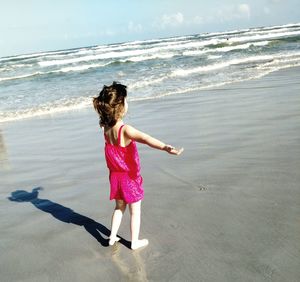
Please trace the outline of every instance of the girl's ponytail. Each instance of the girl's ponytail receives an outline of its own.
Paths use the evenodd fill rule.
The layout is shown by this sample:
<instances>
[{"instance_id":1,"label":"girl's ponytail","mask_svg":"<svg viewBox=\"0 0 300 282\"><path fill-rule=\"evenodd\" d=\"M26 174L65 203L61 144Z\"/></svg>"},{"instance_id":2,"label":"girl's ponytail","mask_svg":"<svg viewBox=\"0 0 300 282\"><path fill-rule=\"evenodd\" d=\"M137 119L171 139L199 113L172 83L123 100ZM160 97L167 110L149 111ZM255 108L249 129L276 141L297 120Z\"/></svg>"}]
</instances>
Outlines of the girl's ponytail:
<instances>
[{"instance_id":1,"label":"girl's ponytail","mask_svg":"<svg viewBox=\"0 0 300 282\"><path fill-rule=\"evenodd\" d=\"M100 120L99 122L101 127L111 127L115 125L118 119L122 116L124 109L124 103L127 93L126 86L118 83L114 81L111 86L104 85L102 90L100 92L98 97L93 97L93 104L94 108L99 115Z\"/></svg>"}]
</instances>

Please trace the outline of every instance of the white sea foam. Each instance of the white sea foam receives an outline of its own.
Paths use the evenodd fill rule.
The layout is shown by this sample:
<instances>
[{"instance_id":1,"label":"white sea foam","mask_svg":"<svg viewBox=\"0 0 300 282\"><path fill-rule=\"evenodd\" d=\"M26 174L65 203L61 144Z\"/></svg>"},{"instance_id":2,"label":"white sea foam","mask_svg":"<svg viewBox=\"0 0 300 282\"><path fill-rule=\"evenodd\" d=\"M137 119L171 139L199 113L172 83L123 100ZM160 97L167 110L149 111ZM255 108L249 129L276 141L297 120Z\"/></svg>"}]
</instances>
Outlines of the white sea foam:
<instances>
[{"instance_id":1,"label":"white sea foam","mask_svg":"<svg viewBox=\"0 0 300 282\"><path fill-rule=\"evenodd\" d=\"M101 64L89 64L76 66L68 67L64 67L60 69L56 70L49 71L43 72L39 71L32 73L28 74L20 75L9 77L4 77L0 78L0 82L3 81L13 80L27 78L36 76L47 75L57 73L64 73L71 72L82 71L87 70L93 68L98 68L106 66L112 63L113 62L107 62L109 63Z\"/></svg>"},{"instance_id":2,"label":"white sea foam","mask_svg":"<svg viewBox=\"0 0 300 282\"><path fill-rule=\"evenodd\" d=\"M40 107L35 107L28 109L22 110L6 113L0 113L0 122L6 122L23 119L46 115L51 115L64 112L75 110L80 110L92 106L92 97L79 97L77 98L71 98L58 100L52 103L48 103L38 106Z\"/></svg>"},{"instance_id":3,"label":"white sea foam","mask_svg":"<svg viewBox=\"0 0 300 282\"><path fill-rule=\"evenodd\" d=\"M7 122L47 115L53 115L53 114L79 110L92 106L92 97L79 97L77 98L61 99L51 104L49 103L42 105L38 107L6 113L0 112L0 122ZM155 96L141 97L134 97L129 99L129 101L137 101L153 99L159 99L167 96L174 95L183 94L206 89L217 88L226 85L238 82L245 81L262 77L272 72L277 71L281 69L300 66L300 61L297 61L295 57L288 62L295 59L294 63L286 65L278 65L271 68L264 69L262 72L259 72L254 75L236 79L232 79L218 83L212 83L204 85L199 85L192 87L187 87L172 91L165 92L156 94ZM129 85L130 89L134 88L133 84Z\"/></svg>"},{"instance_id":4,"label":"white sea foam","mask_svg":"<svg viewBox=\"0 0 300 282\"><path fill-rule=\"evenodd\" d=\"M181 40L173 41L167 42L169 41L158 42L151 45L151 47L167 47L179 45L191 42L193 41L191 39L187 39L185 40Z\"/></svg>"},{"instance_id":5,"label":"white sea foam","mask_svg":"<svg viewBox=\"0 0 300 282\"><path fill-rule=\"evenodd\" d=\"M128 85L129 89L133 90L146 87L150 85L162 83L160 82L164 81L167 77L168 79L168 75L166 76L164 76L157 78L152 77L152 76L146 79L141 80L134 83L132 83Z\"/></svg>"},{"instance_id":6,"label":"white sea foam","mask_svg":"<svg viewBox=\"0 0 300 282\"><path fill-rule=\"evenodd\" d=\"M143 61L157 59L166 59L171 58L176 54L172 53L167 53L165 54L160 54L148 56L139 56L131 57L125 60L122 60L122 62L130 61L134 62L138 62Z\"/></svg>"},{"instance_id":7,"label":"white sea foam","mask_svg":"<svg viewBox=\"0 0 300 282\"><path fill-rule=\"evenodd\" d=\"M251 41L255 41L269 39L278 39L291 36L300 35L300 30L296 30L298 31L284 32L276 33L272 33L261 35L254 35L237 37L229 38L228 42L240 42Z\"/></svg>"},{"instance_id":8,"label":"white sea foam","mask_svg":"<svg viewBox=\"0 0 300 282\"><path fill-rule=\"evenodd\" d=\"M171 77L186 76L197 73L206 72L214 70L221 69L227 67L231 65L235 65L240 64L252 62L265 61L272 60L274 56L268 55L265 55L261 56L254 56L243 58L237 59L233 59L226 61L214 64L196 67L197 68L183 69L178 69L174 71L170 74Z\"/></svg>"},{"instance_id":9,"label":"white sea foam","mask_svg":"<svg viewBox=\"0 0 300 282\"><path fill-rule=\"evenodd\" d=\"M40 61L39 65L43 67L76 63L85 62L96 60L114 59L127 57L134 57L144 55L151 55L151 54L163 51L186 50L183 54L202 54L208 52L217 52L212 49L208 51L199 49L210 45L223 44L221 43L229 44L242 42L262 41L261 43L255 42L254 45L261 46L267 43L266 39L279 39L285 37L292 36L300 34L300 30L279 32L278 31L264 34L258 34L251 31L247 32L246 30L238 36L230 36L226 38L209 38L201 40L188 40L187 37L178 38L174 41L161 40L149 47L144 42L143 46L140 41L133 44L127 44L112 46L100 46L96 53L91 54L90 50L83 50L64 55L65 57L60 60L52 60ZM242 45L240 46L225 46L217 50L226 52L231 50L247 48L252 45ZM188 50L194 48L198 48L198 50ZM49 54L49 56L56 56L56 54ZM231 34L235 34L234 30Z\"/></svg>"},{"instance_id":10,"label":"white sea foam","mask_svg":"<svg viewBox=\"0 0 300 282\"><path fill-rule=\"evenodd\" d=\"M250 45L257 46L264 46L268 45L271 41L260 41L258 42L251 42Z\"/></svg>"},{"instance_id":11,"label":"white sea foam","mask_svg":"<svg viewBox=\"0 0 300 282\"><path fill-rule=\"evenodd\" d=\"M89 92L89 87L80 85L84 80L89 84L94 84L97 74L86 70L96 68L100 79L112 79L112 77L122 78L123 82L128 85L131 101L137 100L156 99L166 96L186 93L219 86L239 81L257 78L279 69L300 66L300 54L298 37L300 33L300 23L299 26L285 26L238 30L234 31L151 40L130 42L119 44L103 45L51 52L38 53L4 58L0 58L0 81L29 78L25 84L15 84L16 95L10 95L11 85L9 82L1 84L0 118L1 122L51 114L90 107L92 102L91 97L68 98L78 86L78 91ZM43 82L34 77L44 76L48 83L54 83L50 74L74 73L74 75L70 76L72 87L63 89L69 82L61 79L58 86L61 90L60 97L65 95L66 99L54 100L57 94L47 90L40 94L43 101L52 101L41 105L35 98L39 93L32 93L30 89L39 89ZM281 44L272 44L273 42L286 37L294 37L288 41L283 40ZM133 64L121 64L125 62L135 62L134 67L136 71L132 71ZM75 72L86 72L84 76L75 74ZM23 109L18 108L21 102ZM28 109L24 109L24 105L28 105ZM192 55L200 58L187 57ZM137 62L150 61L142 64ZM16 110L10 110L14 105ZM104 71L101 76L102 66ZM111 64L109 68L104 67Z\"/></svg>"},{"instance_id":12,"label":"white sea foam","mask_svg":"<svg viewBox=\"0 0 300 282\"><path fill-rule=\"evenodd\" d=\"M135 57L139 55L145 55L165 51L177 50L189 48L193 48L216 44L224 42L224 39L220 40L216 39L211 39L198 42L193 42L181 43L169 46L162 46L143 49L130 50L118 52L114 51L93 55L78 57L69 59L44 61L39 62L39 66L46 67L56 65L62 65L66 64L77 63L85 61L86 62L96 60L114 59L118 58L131 57Z\"/></svg>"},{"instance_id":13,"label":"white sea foam","mask_svg":"<svg viewBox=\"0 0 300 282\"><path fill-rule=\"evenodd\" d=\"M158 42L156 43L165 42L170 42L177 41L186 40L190 38L194 38L196 36L194 35L188 35L186 36L180 36L164 38L156 39L151 39L140 41L133 41L132 43L136 43L140 44L141 43L145 43L143 44ZM132 42L127 42L122 44L123 45L132 44L130 43Z\"/></svg>"},{"instance_id":14,"label":"white sea foam","mask_svg":"<svg viewBox=\"0 0 300 282\"><path fill-rule=\"evenodd\" d=\"M106 53L105 52L117 51L128 50L136 49L138 50L139 48L144 49L144 46L142 45L120 45L122 46L117 45L115 46L106 46L104 49L104 47L93 50L95 52L94 55Z\"/></svg>"},{"instance_id":15,"label":"white sea foam","mask_svg":"<svg viewBox=\"0 0 300 282\"><path fill-rule=\"evenodd\" d=\"M247 36L255 34L255 35L264 34L272 34L276 35L276 33L279 33L292 31L296 31L299 29L300 25L300 24L290 24L286 25L278 26L273 26L254 28L245 29L239 30L231 31L226 34L226 32L214 33L210 33L210 35L215 35L219 36L239 34L239 32L241 36Z\"/></svg>"},{"instance_id":16,"label":"white sea foam","mask_svg":"<svg viewBox=\"0 0 300 282\"><path fill-rule=\"evenodd\" d=\"M275 59L280 59L285 58L296 57L300 55L300 53L298 52L292 52L294 53L284 54L264 55L252 56L244 58L234 59L214 64L196 67L197 68L183 69L178 69L174 71L170 74L170 77L185 76L186 76L197 73L206 72L210 71L224 68L233 65L243 64L252 62L271 61Z\"/></svg>"},{"instance_id":17,"label":"white sea foam","mask_svg":"<svg viewBox=\"0 0 300 282\"><path fill-rule=\"evenodd\" d=\"M293 64L284 65L278 66L271 68L265 69L264 71L256 73L256 74L251 76L247 76L243 78L233 79L226 81L218 83L213 83L205 85L200 85L193 87L182 88L174 91L171 91L158 94L154 96L148 97L141 97L133 98L132 100L134 101L147 100L163 98L164 97L174 95L189 93L197 91L199 91L207 89L218 88L222 86L231 84L244 81L247 81L260 78L269 74L276 71L287 68L298 67L300 66L300 61L298 61Z\"/></svg>"},{"instance_id":18,"label":"white sea foam","mask_svg":"<svg viewBox=\"0 0 300 282\"><path fill-rule=\"evenodd\" d=\"M35 73L20 75L15 76L11 77L4 77L0 78L0 81L4 81L13 80L17 79L26 78L38 75L43 74L43 72L35 72Z\"/></svg>"},{"instance_id":19,"label":"white sea foam","mask_svg":"<svg viewBox=\"0 0 300 282\"><path fill-rule=\"evenodd\" d=\"M219 52L226 52L234 50L243 49L249 49L249 47L254 46L263 46L268 45L270 41L261 41L259 42L253 42L237 45L230 46L226 46L221 48L217 48L214 50L217 50Z\"/></svg>"},{"instance_id":20,"label":"white sea foam","mask_svg":"<svg viewBox=\"0 0 300 282\"><path fill-rule=\"evenodd\" d=\"M120 52L115 52L115 51L102 54L85 56L81 57L59 60L43 61L39 62L40 67L41 66L46 66L61 65L74 63L85 62L96 60L111 59L124 57L128 57L132 56L141 55L149 53L147 50L135 50ZM158 50L159 49L155 50L158 51Z\"/></svg>"},{"instance_id":21,"label":"white sea foam","mask_svg":"<svg viewBox=\"0 0 300 282\"><path fill-rule=\"evenodd\" d=\"M271 26L261 27L260 27L256 29L271 30L281 28L287 28L296 27L300 27L300 23L288 23L290 24L280 25Z\"/></svg>"},{"instance_id":22,"label":"white sea foam","mask_svg":"<svg viewBox=\"0 0 300 282\"><path fill-rule=\"evenodd\" d=\"M5 57L0 58L0 61L7 61L21 59L32 59L38 57L40 57L48 55L59 54L64 53L67 51L65 50L61 50L59 51L54 51L44 52L40 52L29 54L20 55Z\"/></svg>"},{"instance_id":23,"label":"white sea foam","mask_svg":"<svg viewBox=\"0 0 300 282\"><path fill-rule=\"evenodd\" d=\"M230 44L239 42L252 41L260 41L264 39L273 38L279 38L296 34L300 34L300 31L296 31L294 32L288 32L275 34L244 36L229 38L230 39L224 38L219 39L217 38L211 38L199 41L195 41L187 40L181 42L180 40L171 43L166 45L159 43L159 45L145 48L143 47L139 49L126 50L126 46L121 47L107 48L102 50L102 53L83 56L73 57L73 53L71 58L67 57L60 60L52 60L40 61L38 64L43 67L58 65L71 64L83 62L87 62L96 60L117 59L126 57L128 61L131 57L135 57L143 55L150 55L154 53L158 53L164 51L188 50L183 54L202 54L208 52L217 52L212 49L208 51L206 50L189 50L193 48L202 48L211 45L224 44ZM251 45L245 45L240 47L231 46L227 46L217 49L225 52L230 50L247 48ZM263 41L260 43L256 42L251 44L258 46L261 46L268 43L267 41Z\"/></svg>"},{"instance_id":24,"label":"white sea foam","mask_svg":"<svg viewBox=\"0 0 300 282\"><path fill-rule=\"evenodd\" d=\"M209 55L207 58L207 59L212 60L217 59L222 57L222 55Z\"/></svg>"},{"instance_id":25,"label":"white sea foam","mask_svg":"<svg viewBox=\"0 0 300 282\"><path fill-rule=\"evenodd\" d=\"M61 65L75 63L83 62L87 62L97 60L113 59L127 57L129 58L126 60L131 60L132 57L133 62L137 57L139 55L145 55L150 53L154 53L159 51L158 47L155 48L152 48L150 51L146 49L134 50L119 52L114 51L96 55L92 55L74 58L59 60L42 61L38 63L40 66L45 67L56 65Z\"/></svg>"},{"instance_id":26,"label":"white sea foam","mask_svg":"<svg viewBox=\"0 0 300 282\"><path fill-rule=\"evenodd\" d=\"M263 46L268 45L270 41L262 41L258 42L254 42L237 45L227 46L211 49L197 50L185 51L184 50L183 55L190 56L196 55L196 56L208 53L221 52L228 52L234 50L248 49L249 47L254 46Z\"/></svg>"},{"instance_id":27,"label":"white sea foam","mask_svg":"<svg viewBox=\"0 0 300 282\"><path fill-rule=\"evenodd\" d=\"M177 44L173 46L163 46L158 49L162 50L180 50L184 49L195 48L204 47L210 45L214 45L226 42L226 39L218 39L212 38L214 39L209 39L201 41L191 41Z\"/></svg>"},{"instance_id":28,"label":"white sea foam","mask_svg":"<svg viewBox=\"0 0 300 282\"><path fill-rule=\"evenodd\" d=\"M291 28L281 28L279 29L260 30L252 30L244 34L247 35L254 35L252 34L257 35L272 34L277 35L275 34L281 33L293 31L293 32L295 31L299 31L299 28L298 28L291 30Z\"/></svg>"},{"instance_id":29,"label":"white sea foam","mask_svg":"<svg viewBox=\"0 0 300 282\"><path fill-rule=\"evenodd\" d=\"M259 62L262 66L266 63L271 63L275 59L291 58L295 58L295 56L297 61L299 55L300 57L300 52L292 52L294 53L285 54L269 55L253 56L237 59L233 59L213 64L206 65L193 68L185 69L177 69L170 73L165 75L158 78L153 77L149 77L143 80L133 83L129 87L132 89L137 89L153 85L159 84L165 80L169 79L173 79L177 77L184 77L193 74L211 72L211 71L220 69L228 67L232 65L236 65L254 62L258 64L256 68L259 68Z\"/></svg>"},{"instance_id":30,"label":"white sea foam","mask_svg":"<svg viewBox=\"0 0 300 282\"><path fill-rule=\"evenodd\" d=\"M93 68L98 68L106 66L110 64L112 62L107 62L109 63L101 64L90 64L75 66L69 67L65 67L58 70L47 72L49 73L66 72L80 71L87 70Z\"/></svg>"},{"instance_id":31,"label":"white sea foam","mask_svg":"<svg viewBox=\"0 0 300 282\"><path fill-rule=\"evenodd\" d=\"M258 66L257 69L265 69L276 68L281 67L279 68L286 67L292 67L297 65L300 64L300 52L296 52L292 54L287 54L277 58L270 62L268 62Z\"/></svg>"},{"instance_id":32,"label":"white sea foam","mask_svg":"<svg viewBox=\"0 0 300 282\"><path fill-rule=\"evenodd\" d=\"M235 34L242 33L246 32L250 30L248 27L247 29L233 30L229 31L213 32L209 33L199 34L199 36L204 37L211 37L215 36L216 37L224 37L226 35L231 35Z\"/></svg>"}]
</instances>

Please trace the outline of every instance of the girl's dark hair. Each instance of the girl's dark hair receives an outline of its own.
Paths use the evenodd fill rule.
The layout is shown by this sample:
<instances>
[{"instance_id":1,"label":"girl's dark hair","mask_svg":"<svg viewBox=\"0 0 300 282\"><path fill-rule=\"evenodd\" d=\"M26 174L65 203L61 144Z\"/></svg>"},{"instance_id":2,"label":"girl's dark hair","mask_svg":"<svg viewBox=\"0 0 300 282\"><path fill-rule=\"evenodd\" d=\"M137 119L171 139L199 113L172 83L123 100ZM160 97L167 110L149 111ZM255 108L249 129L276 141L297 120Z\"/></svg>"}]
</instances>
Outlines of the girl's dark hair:
<instances>
[{"instance_id":1,"label":"girl's dark hair","mask_svg":"<svg viewBox=\"0 0 300 282\"><path fill-rule=\"evenodd\" d=\"M98 97L93 97L93 104L94 108L99 115L100 120L99 122L101 127L113 127L116 123L118 119L122 116L124 109L124 103L127 93L126 86L121 84L114 81L112 85L108 86L104 85L102 90L100 92Z\"/></svg>"}]
</instances>

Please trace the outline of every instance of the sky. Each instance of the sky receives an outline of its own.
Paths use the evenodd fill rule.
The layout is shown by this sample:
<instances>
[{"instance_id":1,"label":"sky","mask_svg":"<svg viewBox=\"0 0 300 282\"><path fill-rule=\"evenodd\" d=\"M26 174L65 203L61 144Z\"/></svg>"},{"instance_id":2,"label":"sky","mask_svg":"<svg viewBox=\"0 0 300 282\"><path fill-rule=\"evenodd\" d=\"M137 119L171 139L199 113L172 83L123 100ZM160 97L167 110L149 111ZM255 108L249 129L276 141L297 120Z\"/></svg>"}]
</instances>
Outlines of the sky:
<instances>
[{"instance_id":1,"label":"sky","mask_svg":"<svg viewBox=\"0 0 300 282\"><path fill-rule=\"evenodd\" d=\"M218 31L232 30L251 27L277 25L300 22L299 0L209 0L205 1L193 0L109 0L6 0L0 0L0 57L44 51L58 50L72 48L139 40L186 35Z\"/></svg>"}]
</instances>

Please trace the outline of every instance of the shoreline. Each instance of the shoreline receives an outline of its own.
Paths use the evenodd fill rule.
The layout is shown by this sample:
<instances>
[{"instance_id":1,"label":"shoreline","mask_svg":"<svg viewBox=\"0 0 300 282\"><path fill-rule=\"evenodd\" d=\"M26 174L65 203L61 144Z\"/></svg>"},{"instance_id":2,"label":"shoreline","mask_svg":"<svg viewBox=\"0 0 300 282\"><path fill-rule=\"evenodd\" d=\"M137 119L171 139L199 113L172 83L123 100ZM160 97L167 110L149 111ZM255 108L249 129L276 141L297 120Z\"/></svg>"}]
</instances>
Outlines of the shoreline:
<instances>
[{"instance_id":1,"label":"shoreline","mask_svg":"<svg viewBox=\"0 0 300 282\"><path fill-rule=\"evenodd\" d=\"M138 97L129 99L130 103L141 103L153 100L155 101L168 98L169 97L185 95L190 95L194 93L198 94L200 92L224 90L233 88L230 86L238 85L241 83L245 83L261 79L270 75L274 73L283 71L287 71L295 69L295 71L300 70L300 66L281 67L280 69L268 71L267 74L262 75L262 74L256 77L252 77L249 79L243 79L240 81L225 82L220 85L214 85L203 87L197 87L193 90L188 88L186 91L180 91L174 94L170 93L160 94L162 95L151 97ZM79 105L73 105L72 108L65 110L65 106L61 109L58 108L51 112L45 112L41 114L37 113L31 116L26 114L23 117L10 120L1 121L0 125L6 126L8 124L16 122L20 122L28 120L39 119L51 119L61 115L75 114L79 114L85 111L89 111L92 106L92 103L91 101L89 107L87 101L82 101L83 96L75 98L76 99L80 99ZM89 99L92 101L92 97L84 97L85 100ZM130 87L129 89L129 97L130 95Z\"/></svg>"}]
</instances>

